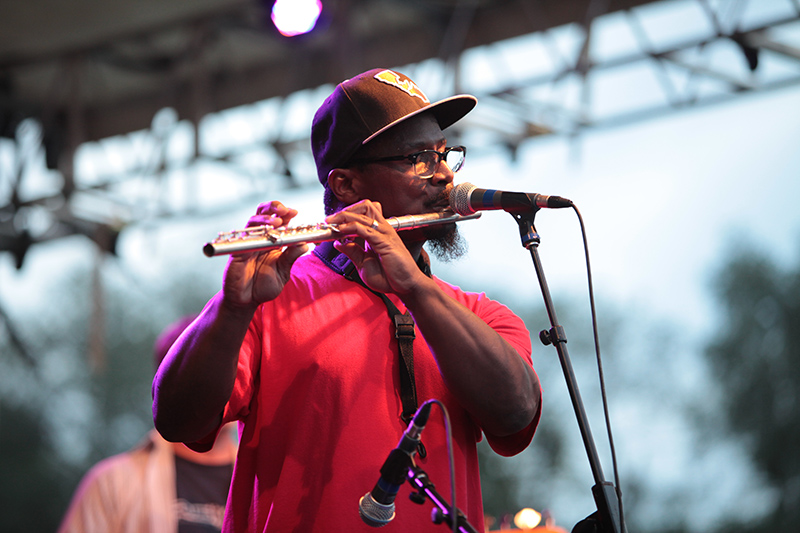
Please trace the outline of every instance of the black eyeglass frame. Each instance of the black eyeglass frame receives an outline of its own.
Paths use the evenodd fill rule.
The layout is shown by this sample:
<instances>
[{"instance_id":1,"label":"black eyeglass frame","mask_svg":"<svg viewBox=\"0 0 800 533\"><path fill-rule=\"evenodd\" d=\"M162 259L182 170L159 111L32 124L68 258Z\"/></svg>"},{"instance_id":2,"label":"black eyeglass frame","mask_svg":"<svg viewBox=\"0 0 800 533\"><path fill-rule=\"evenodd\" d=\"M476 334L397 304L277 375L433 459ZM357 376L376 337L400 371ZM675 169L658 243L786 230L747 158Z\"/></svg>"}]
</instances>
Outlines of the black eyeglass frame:
<instances>
[{"instance_id":1,"label":"black eyeglass frame","mask_svg":"<svg viewBox=\"0 0 800 533\"><path fill-rule=\"evenodd\" d=\"M429 176L417 176L423 179L427 179L432 178L442 161L446 161L448 154L454 151L460 151L462 154L461 164L455 169L451 167L451 171L458 172L463 166L466 156L467 150L465 146L459 145L455 146L447 147L442 151L429 149L420 151L405 155L374 158L365 158L355 159L349 162L349 164L370 163L409 160L414 168L416 167L417 161L420 156L427 153L435 153L438 157L436 164L433 168L433 173Z\"/></svg>"}]
</instances>

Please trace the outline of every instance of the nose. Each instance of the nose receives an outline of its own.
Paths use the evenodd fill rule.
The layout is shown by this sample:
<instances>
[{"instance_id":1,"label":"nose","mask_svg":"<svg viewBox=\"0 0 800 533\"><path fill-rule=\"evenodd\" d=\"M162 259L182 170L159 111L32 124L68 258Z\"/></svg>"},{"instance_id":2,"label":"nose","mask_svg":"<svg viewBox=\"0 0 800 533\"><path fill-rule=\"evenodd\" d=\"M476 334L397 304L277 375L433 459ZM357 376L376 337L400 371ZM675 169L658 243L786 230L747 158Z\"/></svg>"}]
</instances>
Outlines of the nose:
<instances>
[{"instance_id":1,"label":"nose","mask_svg":"<svg viewBox=\"0 0 800 533\"><path fill-rule=\"evenodd\" d=\"M431 176L431 180L434 184L441 185L445 185L453 182L454 178L454 173L447 163L443 158L438 164L436 171L432 177Z\"/></svg>"}]
</instances>

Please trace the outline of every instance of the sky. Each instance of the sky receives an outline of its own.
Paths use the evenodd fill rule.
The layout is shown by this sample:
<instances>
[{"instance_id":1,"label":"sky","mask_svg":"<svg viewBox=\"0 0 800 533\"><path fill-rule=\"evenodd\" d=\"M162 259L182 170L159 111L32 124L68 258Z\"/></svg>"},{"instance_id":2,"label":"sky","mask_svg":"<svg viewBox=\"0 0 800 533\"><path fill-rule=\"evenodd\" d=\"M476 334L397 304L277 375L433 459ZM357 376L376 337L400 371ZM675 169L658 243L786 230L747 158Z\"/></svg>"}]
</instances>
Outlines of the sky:
<instances>
[{"instance_id":1,"label":"sky","mask_svg":"<svg viewBox=\"0 0 800 533\"><path fill-rule=\"evenodd\" d=\"M743 96L722 104L686 110L620 127L590 130L573 139L561 136L542 137L523 144L513 164L503 152L469 158L455 181L474 183L477 187L557 195L572 199L585 221L598 306L611 306L631 322L666 323L681 333L680 346L687 352L676 359L689 368L682 391L696 396L714 387L698 360L701 347L713 333L719 316L709 288L714 275L732 252L765 254L783 265L798 264L800 254L800 86ZM469 245L469 256L456 263L435 265L435 272L444 279L455 280L469 289L494 290L540 306L541 295L528 251L520 245L516 224L507 213L492 211L459 226ZM219 279L225 259L203 257L201 245L221 231L243 227L254 204L204 221L169 221L160 226L133 226L120 237L121 268L142 281L177 264L199 262L211 281ZM649 435L638 427L652 405L615 407L619 432L618 445L630 468L646 472L666 487L680 487L692 443L685 438L686 422L666 416L651 424ZM579 225L573 210L541 210L535 217L541 241L539 251L550 291L556 299L586 300L586 273ZM74 238L32 248L23 270L16 271L8 254L0 254L0 299L5 307L45 305L48 296L37 289L55 265L92 260L91 245ZM699 500L696 510L698 530L738 504L750 472L727 473L726 463L742 453L732 447L710 457L703 471L694 474L711 479L730 475L729 482L711 490L718 505L711 509ZM320 191L313 189L296 192L282 191L276 199L301 211L297 223L321 222ZM670 357L669 353L626 354L633 366L650 357ZM600 420L594 421L595 438L602 439ZM563 384L547 383L545 388L556 389ZM580 517L565 515L566 522Z\"/></svg>"}]
</instances>

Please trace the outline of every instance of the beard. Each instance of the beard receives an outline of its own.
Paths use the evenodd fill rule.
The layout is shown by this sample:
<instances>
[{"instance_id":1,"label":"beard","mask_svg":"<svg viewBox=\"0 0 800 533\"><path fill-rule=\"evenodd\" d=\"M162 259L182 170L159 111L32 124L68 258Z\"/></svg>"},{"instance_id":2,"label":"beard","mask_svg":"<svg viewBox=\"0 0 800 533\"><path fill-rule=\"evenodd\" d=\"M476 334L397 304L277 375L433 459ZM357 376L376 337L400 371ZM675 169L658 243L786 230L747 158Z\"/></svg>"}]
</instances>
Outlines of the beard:
<instances>
[{"instance_id":1,"label":"beard","mask_svg":"<svg viewBox=\"0 0 800 533\"><path fill-rule=\"evenodd\" d=\"M433 225L422 229L429 251L441 262L449 262L457 260L467 253L468 246L466 240L459 234L456 222L442 225ZM449 201L449 195L453 185L450 185L441 192L437 197L430 200L426 206L432 210L438 205Z\"/></svg>"},{"instance_id":2,"label":"beard","mask_svg":"<svg viewBox=\"0 0 800 533\"><path fill-rule=\"evenodd\" d=\"M433 254L439 261L447 263L458 259L465 255L468 249L467 241L461 236L455 223L438 226L431 226L426 228L425 235L429 252Z\"/></svg>"}]
</instances>

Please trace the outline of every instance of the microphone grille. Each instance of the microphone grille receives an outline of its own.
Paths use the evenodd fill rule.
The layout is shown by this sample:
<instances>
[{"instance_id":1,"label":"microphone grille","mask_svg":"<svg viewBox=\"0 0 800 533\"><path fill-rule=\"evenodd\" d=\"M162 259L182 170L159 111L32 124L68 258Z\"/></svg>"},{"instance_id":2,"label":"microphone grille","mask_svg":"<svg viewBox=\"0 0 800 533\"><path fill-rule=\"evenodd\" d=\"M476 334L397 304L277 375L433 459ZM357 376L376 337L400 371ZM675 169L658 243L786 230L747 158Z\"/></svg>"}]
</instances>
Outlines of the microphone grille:
<instances>
[{"instance_id":1,"label":"microphone grille","mask_svg":"<svg viewBox=\"0 0 800 533\"><path fill-rule=\"evenodd\" d=\"M455 186L450 193L449 200L451 208L454 212L460 215L468 215L476 212L472 207L470 203L470 194L476 187L472 184L468 182L464 182Z\"/></svg>"},{"instance_id":2,"label":"microphone grille","mask_svg":"<svg viewBox=\"0 0 800 533\"><path fill-rule=\"evenodd\" d=\"M369 492L359 500L359 513L363 521L368 525L372 527L380 527L385 525L394 519L395 515L395 505L393 502L387 505L379 503L372 497Z\"/></svg>"}]
</instances>

